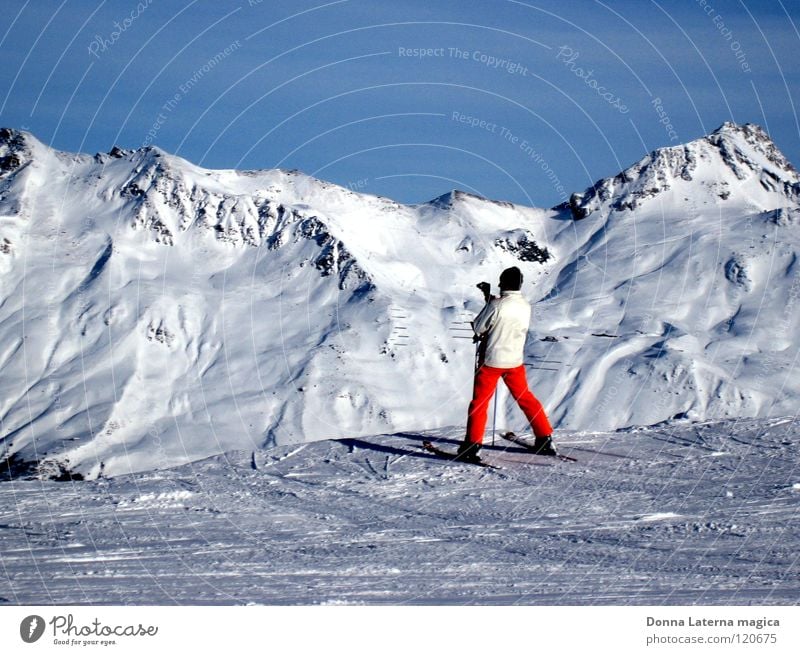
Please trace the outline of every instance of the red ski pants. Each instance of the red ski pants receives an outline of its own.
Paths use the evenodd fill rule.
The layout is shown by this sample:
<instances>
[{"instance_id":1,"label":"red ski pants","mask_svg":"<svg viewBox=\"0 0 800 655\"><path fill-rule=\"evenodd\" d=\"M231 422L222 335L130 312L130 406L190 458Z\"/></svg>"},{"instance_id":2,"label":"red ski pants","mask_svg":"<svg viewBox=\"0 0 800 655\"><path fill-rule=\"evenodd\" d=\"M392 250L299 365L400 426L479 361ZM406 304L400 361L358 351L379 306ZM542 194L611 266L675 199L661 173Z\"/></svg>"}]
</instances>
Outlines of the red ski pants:
<instances>
[{"instance_id":1,"label":"red ski pants","mask_svg":"<svg viewBox=\"0 0 800 655\"><path fill-rule=\"evenodd\" d=\"M482 444L487 418L487 411L489 402L495 391L498 382L501 377L528 420L535 435L540 436L548 436L552 433L552 429L541 402L529 390L524 365L512 369L496 368L483 365L477 371L475 377L473 397L469 407L467 427L467 442Z\"/></svg>"}]
</instances>

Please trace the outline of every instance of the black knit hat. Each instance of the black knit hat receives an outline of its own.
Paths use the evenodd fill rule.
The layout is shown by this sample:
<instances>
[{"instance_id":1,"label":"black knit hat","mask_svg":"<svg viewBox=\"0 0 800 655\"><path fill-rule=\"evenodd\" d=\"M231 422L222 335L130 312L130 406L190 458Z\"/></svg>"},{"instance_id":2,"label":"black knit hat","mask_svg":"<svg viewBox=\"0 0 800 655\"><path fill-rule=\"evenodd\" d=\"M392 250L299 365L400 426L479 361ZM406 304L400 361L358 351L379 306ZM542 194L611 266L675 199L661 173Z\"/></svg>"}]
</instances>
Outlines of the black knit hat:
<instances>
[{"instance_id":1,"label":"black knit hat","mask_svg":"<svg viewBox=\"0 0 800 655\"><path fill-rule=\"evenodd\" d=\"M501 290L506 290L513 291L520 290L523 280L523 275L519 268L515 267L512 267L504 270L501 274L499 283Z\"/></svg>"}]
</instances>

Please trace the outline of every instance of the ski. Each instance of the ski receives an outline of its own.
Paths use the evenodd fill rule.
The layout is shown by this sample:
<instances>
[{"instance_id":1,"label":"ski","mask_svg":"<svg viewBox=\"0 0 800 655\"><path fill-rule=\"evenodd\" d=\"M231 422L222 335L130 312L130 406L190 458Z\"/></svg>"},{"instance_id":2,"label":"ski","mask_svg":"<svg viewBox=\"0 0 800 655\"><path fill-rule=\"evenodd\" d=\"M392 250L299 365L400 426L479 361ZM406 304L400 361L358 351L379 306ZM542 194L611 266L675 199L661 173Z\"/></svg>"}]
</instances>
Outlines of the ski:
<instances>
[{"instance_id":1,"label":"ski","mask_svg":"<svg viewBox=\"0 0 800 655\"><path fill-rule=\"evenodd\" d=\"M501 435L502 437L511 442L521 446L527 450L538 456L547 457L554 457L563 461L578 462L576 458L561 454L551 455L540 455L534 452L534 448L530 441L518 436L512 432L506 432Z\"/></svg>"},{"instance_id":2,"label":"ski","mask_svg":"<svg viewBox=\"0 0 800 655\"><path fill-rule=\"evenodd\" d=\"M424 441L422 446L425 450L438 457L444 459L457 462L471 464L490 469L500 470L500 467L482 460L478 462L475 462L457 458L457 454L442 449L436 446L431 441Z\"/></svg>"}]
</instances>

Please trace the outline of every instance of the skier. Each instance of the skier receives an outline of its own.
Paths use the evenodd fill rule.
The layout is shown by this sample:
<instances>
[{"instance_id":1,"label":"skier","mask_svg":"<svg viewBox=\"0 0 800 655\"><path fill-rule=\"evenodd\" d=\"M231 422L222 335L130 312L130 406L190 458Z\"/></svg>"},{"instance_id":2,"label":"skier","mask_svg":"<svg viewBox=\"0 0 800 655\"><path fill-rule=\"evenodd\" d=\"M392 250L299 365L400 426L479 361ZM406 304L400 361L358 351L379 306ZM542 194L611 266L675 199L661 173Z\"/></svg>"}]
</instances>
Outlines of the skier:
<instances>
[{"instance_id":1,"label":"skier","mask_svg":"<svg viewBox=\"0 0 800 655\"><path fill-rule=\"evenodd\" d=\"M501 377L526 417L536 437L534 444L535 452L541 455L556 455L552 440L552 429L544 409L538 399L529 390L523 360L523 352L531 315L531 307L520 291L523 279L520 268L512 267L502 271L499 283L501 293L499 298L489 295L489 285L485 282L477 286L483 290L487 300L487 304L473 322L473 330L477 339L481 341L479 348L479 359L474 382L473 397L469 407L466 436L458 450L458 458L467 461L481 461L478 454L482 445L487 416L488 404Z\"/></svg>"}]
</instances>

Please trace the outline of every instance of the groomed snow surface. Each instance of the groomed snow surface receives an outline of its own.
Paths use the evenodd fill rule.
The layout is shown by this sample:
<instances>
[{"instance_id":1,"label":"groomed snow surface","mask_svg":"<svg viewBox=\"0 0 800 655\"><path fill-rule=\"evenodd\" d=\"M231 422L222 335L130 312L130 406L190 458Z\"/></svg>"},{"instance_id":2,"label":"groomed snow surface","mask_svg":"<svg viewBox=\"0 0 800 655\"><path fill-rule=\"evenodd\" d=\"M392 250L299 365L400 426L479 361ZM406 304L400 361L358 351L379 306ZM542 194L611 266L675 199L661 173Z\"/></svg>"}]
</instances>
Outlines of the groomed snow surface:
<instances>
[{"instance_id":1,"label":"groomed snow surface","mask_svg":"<svg viewBox=\"0 0 800 655\"><path fill-rule=\"evenodd\" d=\"M800 378L797 374L800 320L800 175L758 126L727 123L707 137L654 152L554 209L525 207L456 191L414 206L351 191L297 172L208 170L154 148L84 155L54 151L27 132L0 128L0 466L14 475L108 477L182 465L226 452L344 437L354 438L463 424L472 382L473 351L469 323L483 305L477 282L496 282L502 269L518 265L525 275L523 292L535 308L525 356L529 380L559 431L620 429L684 418L692 420L790 415L800 406ZM513 415L501 410L499 421L518 431Z\"/></svg>"},{"instance_id":2,"label":"groomed snow surface","mask_svg":"<svg viewBox=\"0 0 800 655\"><path fill-rule=\"evenodd\" d=\"M676 423L607 433L559 432L560 450L579 459L577 464L533 456L501 440L484 452L500 471L440 460L421 450L423 437L454 449L462 430L455 428L420 434L398 434L289 445L253 452L235 452L171 469L89 481L67 482L16 480L0 484L0 602L7 604L608 604L633 605L794 604L800 601L798 509L800 505L799 428L795 418Z\"/></svg>"}]
</instances>

